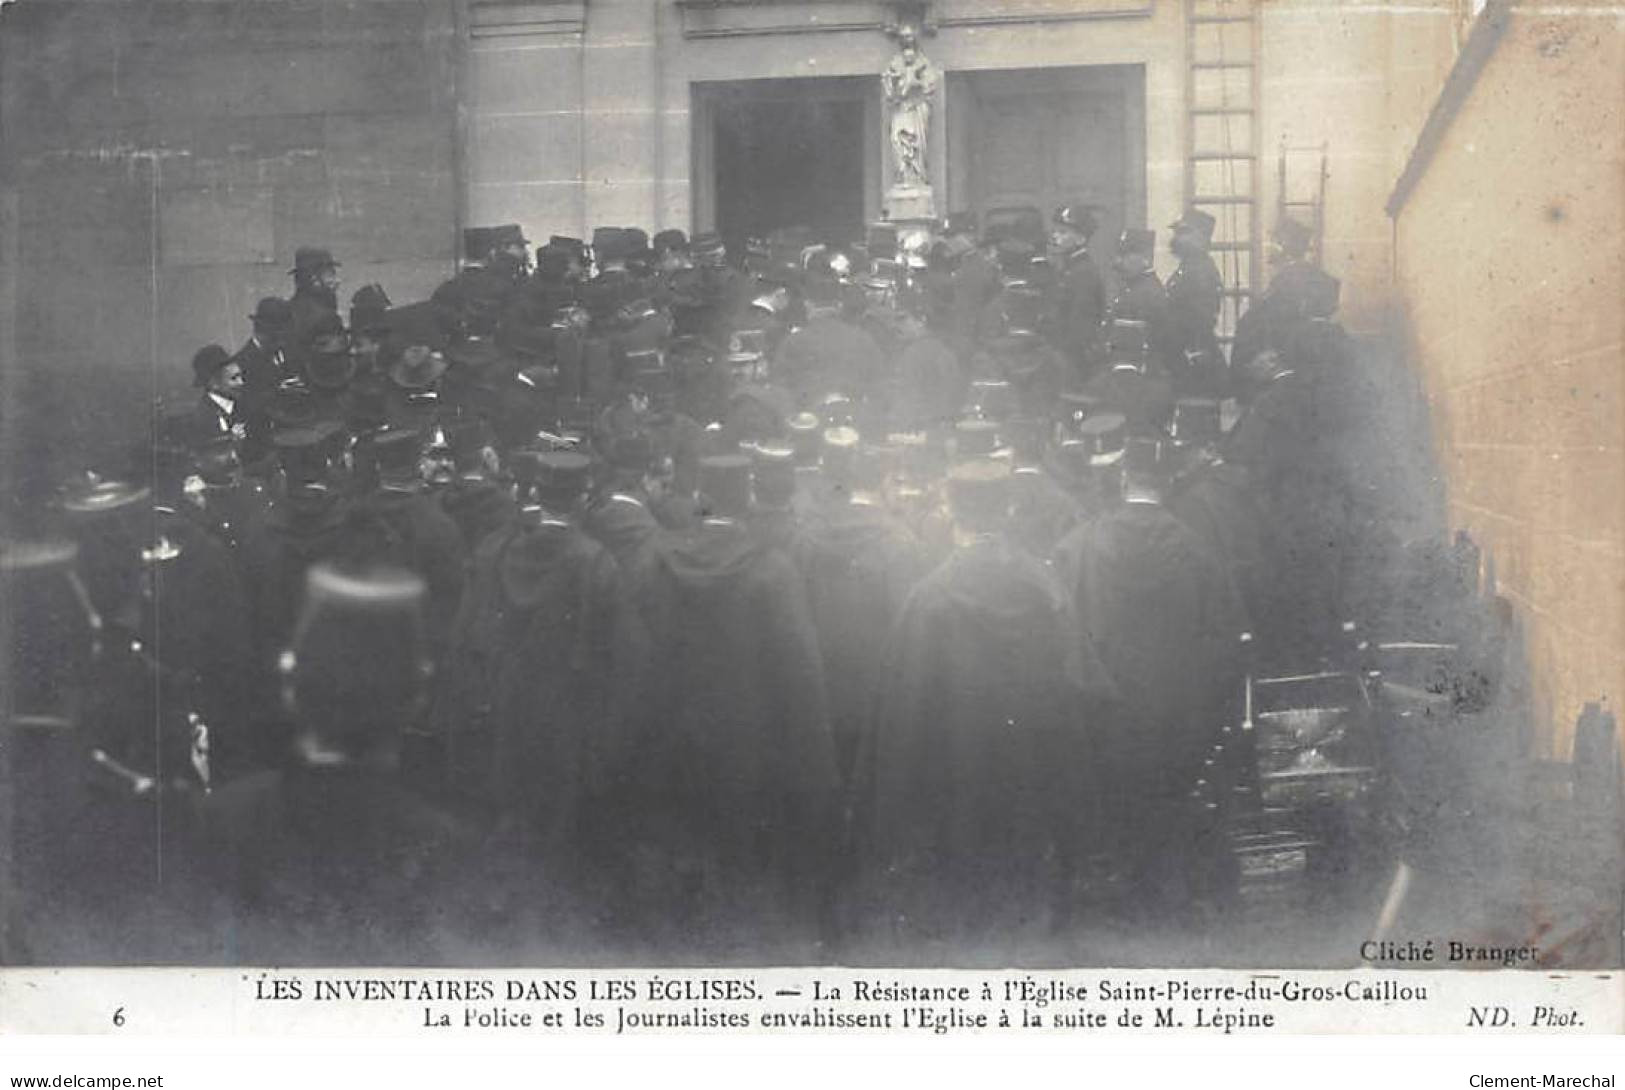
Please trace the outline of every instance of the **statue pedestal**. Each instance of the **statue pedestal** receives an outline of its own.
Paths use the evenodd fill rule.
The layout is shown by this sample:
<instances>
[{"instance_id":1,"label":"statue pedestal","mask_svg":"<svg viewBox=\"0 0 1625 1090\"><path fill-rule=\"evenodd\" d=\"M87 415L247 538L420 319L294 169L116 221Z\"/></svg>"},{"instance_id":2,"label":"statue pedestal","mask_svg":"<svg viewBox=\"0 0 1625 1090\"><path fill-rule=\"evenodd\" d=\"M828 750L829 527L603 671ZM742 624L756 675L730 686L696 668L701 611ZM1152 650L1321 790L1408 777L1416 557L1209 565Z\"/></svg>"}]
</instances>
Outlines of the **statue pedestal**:
<instances>
[{"instance_id":1,"label":"statue pedestal","mask_svg":"<svg viewBox=\"0 0 1625 1090\"><path fill-rule=\"evenodd\" d=\"M936 216L933 191L930 186L899 186L891 186L886 192L885 204L886 218L891 221L934 220Z\"/></svg>"}]
</instances>

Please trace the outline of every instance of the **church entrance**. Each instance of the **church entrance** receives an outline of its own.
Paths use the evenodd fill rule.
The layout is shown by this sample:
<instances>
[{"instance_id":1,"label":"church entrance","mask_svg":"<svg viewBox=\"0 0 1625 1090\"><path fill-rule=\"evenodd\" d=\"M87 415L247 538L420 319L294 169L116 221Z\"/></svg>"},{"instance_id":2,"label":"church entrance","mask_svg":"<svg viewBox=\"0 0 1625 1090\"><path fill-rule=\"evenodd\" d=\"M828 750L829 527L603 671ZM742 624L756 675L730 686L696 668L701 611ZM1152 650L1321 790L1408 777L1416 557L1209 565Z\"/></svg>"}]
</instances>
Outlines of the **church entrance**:
<instances>
[{"instance_id":1,"label":"church entrance","mask_svg":"<svg viewBox=\"0 0 1625 1090\"><path fill-rule=\"evenodd\" d=\"M1096 251L1106 251L1123 227L1145 225L1145 103L1143 66L1129 65L1014 70L950 72L946 81L949 185L953 207L975 209L985 222L992 209L1036 209L1047 232L1055 207L1070 201L1094 202L1106 209Z\"/></svg>"},{"instance_id":2,"label":"church entrance","mask_svg":"<svg viewBox=\"0 0 1625 1090\"><path fill-rule=\"evenodd\" d=\"M880 105L876 80L859 77L753 80L693 84L695 230L715 229L736 252L750 236L764 238L778 229L804 228L816 239L847 243L862 238L865 222L876 214L872 194L878 190L876 147Z\"/></svg>"}]
</instances>

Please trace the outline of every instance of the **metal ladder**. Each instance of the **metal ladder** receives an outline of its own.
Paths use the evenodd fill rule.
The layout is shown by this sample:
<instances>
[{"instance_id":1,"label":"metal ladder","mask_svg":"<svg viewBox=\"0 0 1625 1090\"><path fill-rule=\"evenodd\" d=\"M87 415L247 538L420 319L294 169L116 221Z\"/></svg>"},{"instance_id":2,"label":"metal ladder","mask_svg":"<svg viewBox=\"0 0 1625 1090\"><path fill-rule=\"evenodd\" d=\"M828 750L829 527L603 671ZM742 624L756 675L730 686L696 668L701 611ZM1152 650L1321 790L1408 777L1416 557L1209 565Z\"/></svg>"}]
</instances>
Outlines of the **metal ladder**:
<instances>
[{"instance_id":1,"label":"metal ladder","mask_svg":"<svg viewBox=\"0 0 1625 1090\"><path fill-rule=\"evenodd\" d=\"M1211 251L1225 284L1217 332L1222 343L1229 345L1237 320L1259 288L1262 258L1259 201L1260 94L1257 68L1260 51L1259 0L1186 0L1185 156L1184 191L1186 204L1207 212L1217 220Z\"/></svg>"}]
</instances>

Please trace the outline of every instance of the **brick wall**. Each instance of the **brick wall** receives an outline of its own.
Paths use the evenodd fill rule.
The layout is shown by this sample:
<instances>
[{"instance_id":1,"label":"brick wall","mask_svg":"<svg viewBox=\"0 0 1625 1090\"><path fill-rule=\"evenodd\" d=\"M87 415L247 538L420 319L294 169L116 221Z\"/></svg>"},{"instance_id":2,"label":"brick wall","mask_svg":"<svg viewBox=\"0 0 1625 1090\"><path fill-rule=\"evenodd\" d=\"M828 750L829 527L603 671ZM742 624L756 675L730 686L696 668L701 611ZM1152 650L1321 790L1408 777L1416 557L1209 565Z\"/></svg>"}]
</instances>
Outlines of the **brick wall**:
<instances>
[{"instance_id":1,"label":"brick wall","mask_svg":"<svg viewBox=\"0 0 1625 1090\"><path fill-rule=\"evenodd\" d=\"M344 261L344 299L358 285L377 279L399 300L426 293L453 268L459 199L455 182L455 36L451 0L130 0L115 4L74 0L20 0L3 9L3 91L0 95L0 177L16 206L16 238L1 253L9 296L3 372L9 402L29 435L11 435L66 462L107 436L129 433L130 420L153 396L185 390L192 351L212 340L235 348L249 333L247 316L258 296L292 290L286 271L297 245L326 244Z\"/></svg>"},{"instance_id":2,"label":"brick wall","mask_svg":"<svg viewBox=\"0 0 1625 1090\"><path fill-rule=\"evenodd\" d=\"M1492 557L1497 584L1523 617L1546 751L1566 756L1574 718L1585 701L1606 697L1617 706L1625 681L1625 366L1621 348L1621 300L1625 298L1625 215L1620 196L1622 161L1621 73L1625 71L1619 15L1569 6L1534 10L1518 8L1419 183L1397 216L1395 261L1411 351L1425 382L1453 525L1469 529Z\"/></svg>"}]
</instances>

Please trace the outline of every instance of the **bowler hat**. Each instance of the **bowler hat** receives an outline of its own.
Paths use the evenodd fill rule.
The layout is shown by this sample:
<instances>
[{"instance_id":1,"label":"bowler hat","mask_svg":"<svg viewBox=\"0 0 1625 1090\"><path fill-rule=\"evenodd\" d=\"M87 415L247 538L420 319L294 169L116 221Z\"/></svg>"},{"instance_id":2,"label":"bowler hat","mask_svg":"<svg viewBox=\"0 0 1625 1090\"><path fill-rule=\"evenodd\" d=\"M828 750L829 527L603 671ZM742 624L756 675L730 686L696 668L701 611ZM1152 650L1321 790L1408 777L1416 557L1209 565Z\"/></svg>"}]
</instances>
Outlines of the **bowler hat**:
<instances>
[{"instance_id":1,"label":"bowler hat","mask_svg":"<svg viewBox=\"0 0 1625 1090\"><path fill-rule=\"evenodd\" d=\"M266 297L259 300L253 313L249 316L256 329L271 330L285 330L291 328L293 321L292 305L287 300L276 297Z\"/></svg>"},{"instance_id":2,"label":"bowler hat","mask_svg":"<svg viewBox=\"0 0 1625 1090\"><path fill-rule=\"evenodd\" d=\"M199 387L206 386L223 367L232 359L226 348L217 344L209 344L199 349L192 358L191 365L194 375L193 385Z\"/></svg>"},{"instance_id":3,"label":"bowler hat","mask_svg":"<svg viewBox=\"0 0 1625 1090\"><path fill-rule=\"evenodd\" d=\"M300 247L296 249L293 267L287 271L291 274L306 274L313 273L325 268L337 268L341 263L335 260L328 249L316 247Z\"/></svg>"},{"instance_id":4,"label":"bowler hat","mask_svg":"<svg viewBox=\"0 0 1625 1090\"><path fill-rule=\"evenodd\" d=\"M352 331L358 333L376 333L386 328L385 316L392 303L380 284L370 283L357 290L351 297L350 322Z\"/></svg>"},{"instance_id":5,"label":"bowler hat","mask_svg":"<svg viewBox=\"0 0 1625 1090\"><path fill-rule=\"evenodd\" d=\"M658 254L670 251L685 252L689 251L689 244L687 236L681 229L669 228L657 232L652 238L652 247Z\"/></svg>"}]
</instances>

